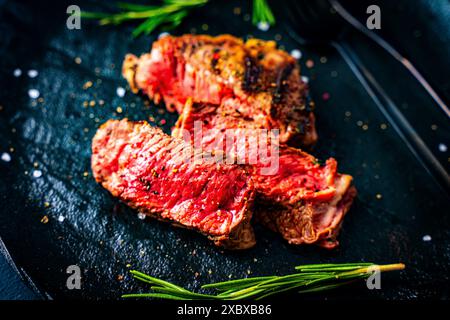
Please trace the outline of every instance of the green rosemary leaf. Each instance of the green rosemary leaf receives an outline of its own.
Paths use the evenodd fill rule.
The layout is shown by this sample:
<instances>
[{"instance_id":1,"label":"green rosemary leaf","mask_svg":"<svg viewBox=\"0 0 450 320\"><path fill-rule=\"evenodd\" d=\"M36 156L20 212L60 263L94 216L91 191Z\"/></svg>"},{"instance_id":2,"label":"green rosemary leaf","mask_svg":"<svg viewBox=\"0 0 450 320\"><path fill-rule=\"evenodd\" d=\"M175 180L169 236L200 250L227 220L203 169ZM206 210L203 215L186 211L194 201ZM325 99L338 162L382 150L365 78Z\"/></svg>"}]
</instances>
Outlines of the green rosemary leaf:
<instances>
[{"instance_id":1,"label":"green rosemary leaf","mask_svg":"<svg viewBox=\"0 0 450 320\"><path fill-rule=\"evenodd\" d=\"M192 299L217 299L217 297L212 295L195 293L190 291L181 291L165 287L154 286L150 288L157 292L164 294L170 294L181 298Z\"/></svg>"},{"instance_id":2,"label":"green rosemary leaf","mask_svg":"<svg viewBox=\"0 0 450 320\"><path fill-rule=\"evenodd\" d=\"M112 13L90 12L82 12L81 15L82 18L99 20L99 25L118 25L128 21L139 20L144 20L132 31L132 36L136 37L142 34L149 34L159 27L164 27L168 29L174 28L178 26L188 14L190 10L205 5L210 0L164 0L158 5L144 5L127 2L117 2L116 5L120 12ZM271 10L267 0L253 0L253 6L252 23L256 25L261 22L267 23L271 25L275 25L275 18Z\"/></svg>"},{"instance_id":3,"label":"green rosemary leaf","mask_svg":"<svg viewBox=\"0 0 450 320\"><path fill-rule=\"evenodd\" d=\"M99 12L86 12L84 11L80 13L80 17L82 18L91 19L99 19L106 18L111 16L111 14Z\"/></svg>"},{"instance_id":4,"label":"green rosemary leaf","mask_svg":"<svg viewBox=\"0 0 450 320\"><path fill-rule=\"evenodd\" d=\"M202 288L214 288L220 290L227 290L230 288L244 284L253 284L253 283L271 279L275 277L272 276L267 276L263 277L253 277L235 280L231 280L223 282L214 283L203 285Z\"/></svg>"},{"instance_id":5,"label":"green rosemary leaf","mask_svg":"<svg viewBox=\"0 0 450 320\"><path fill-rule=\"evenodd\" d=\"M125 298L156 298L172 300L187 300L184 298L182 298L168 294L150 293L143 293L141 294L125 294L120 297Z\"/></svg>"},{"instance_id":6,"label":"green rosemary leaf","mask_svg":"<svg viewBox=\"0 0 450 320\"><path fill-rule=\"evenodd\" d=\"M246 299L251 297L256 296L265 291L263 290L265 289L255 289L255 290L244 293L239 295L229 296L225 297L224 300L239 300Z\"/></svg>"},{"instance_id":7,"label":"green rosemary leaf","mask_svg":"<svg viewBox=\"0 0 450 320\"><path fill-rule=\"evenodd\" d=\"M187 15L189 10L206 4L209 0L165 0L159 5L142 5L125 2L119 2L115 5L122 12L112 13L82 12L81 17L89 19L98 19L100 25L107 25L109 24L118 25L128 21L137 20L144 20L132 31L132 36L136 37L142 34L149 34L157 28L163 26L170 28L178 26Z\"/></svg>"},{"instance_id":8,"label":"green rosemary leaf","mask_svg":"<svg viewBox=\"0 0 450 320\"><path fill-rule=\"evenodd\" d=\"M173 29L180 25L188 14L188 10L181 10L183 11L176 12L171 15L168 20L170 21L163 27L165 27L164 29L168 30Z\"/></svg>"},{"instance_id":9,"label":"green rosemary leaf","mask_svg":"<svg viewBox=\"0 0 450 320\"><path fill-rule=\"evenodd\" d=\"M298 282L300 283L295 283L285 286L275 287L270 290L267 290L267 293L257 298L256 300L260 300L268 297L272 295L281 293L292 290L299 287L307 285L304 283L306 282Z\"/></svg>"},{"instance_id":10,"label":"green rosemary leaf","mask_svg":"<svg viewBox=\"0 0 450 320\"><path fill-rule=\"evenodd\" d=\"M334 289L343 286L348 285L355 282L355 280L350 280L352 281L348 281L335 284L326 285L314 287L311 288L298 291L298 293L302 293L302 294L306 293L310 293L321 292L322 291Z\"/></svg>"},{"instance_id":11,"label":"green rosemary leaf","mask_svg":"<svg viewBox=\"0 0 450 320\"><path fill-rule=\"evenodd\" d=\"M143 273L136 270L131 270L130 273L131 273L135 276L136 275L141 278L145 279L152 282L152 283L157 284L164 287L172 288L176 290L187 292L189 292L189 291L181 287L166 281L156 278L155 278Z\"/></svg>"},{"instance_id":12,"label":"green rosemary leaf","mask_svg":"<svg viewBox=\"0 0 450 320\"><path fill-rule=\"evenodd\" d=\"M324 270L331 272L332 271L342 271L353 270L366 267L367 267L374 264L371 263L348 263L350 264L345 264L344 266L337 264L328 264L308 265L296 266L295 269L302 272L313 272L317 270L323 271Z\"/></svg>"},{"instance_id":13,"label":"green rosemary leaf","mask_svg":"<svg viewBox=\"0 0 450 320\"><path fill-rule=\"evenodd\" d=\"M255 26L256 25L261 22L264 22L269 24L270 25L274 25L276 21L274 16L267 2L267 0L253 0L253 7L252 22Z\"/></svg>"},{"instance_id":14,"label":"green rosemary leaf","mask_svg":"<svg viewBox=\"0 0 450 320\"><path fill-rule=\"evenodd\" d=\"M142 33L144 33L147 35L149 34L155 29L164 21L164 17L162 16L158 16L154 17L151 17L146 20L133 30L132 34L133 38L138 36Z\"/></svg>"}]
</instances>

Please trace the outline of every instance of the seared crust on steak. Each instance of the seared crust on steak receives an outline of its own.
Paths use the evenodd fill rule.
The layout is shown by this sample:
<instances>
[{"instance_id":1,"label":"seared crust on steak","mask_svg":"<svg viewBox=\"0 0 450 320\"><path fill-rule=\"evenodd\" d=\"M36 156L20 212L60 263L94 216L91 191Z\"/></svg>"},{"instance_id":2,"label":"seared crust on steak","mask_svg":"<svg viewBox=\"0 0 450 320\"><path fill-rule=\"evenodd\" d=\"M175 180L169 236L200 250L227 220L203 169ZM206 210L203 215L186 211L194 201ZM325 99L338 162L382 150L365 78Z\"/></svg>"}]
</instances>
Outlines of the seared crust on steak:
<instances>
[{"instance_id":1,"label":"seared crust on steak","mask_svg":"<svg viewBox=\"0 0 450 320\"><path fill-rule=\"evenodd\" d=\"M153 43L151 52L141 56L127 55L124 61L122 72L134 92L141 91L156 102L164 101L169 110L181 113L188 97L196 103L226 104L231 105L245 118L250 118L266 129L280 129L280 142L292 145L311 146L317 139L312 103L306 99L308 89L306 84L301 80L299 67L294 58L285 52L277 49L275 42L251 39L246 42L229 35L213 37L205 35L186 35L179 37L167 36Z\"/></svg>"},{"instance_id":2,"label":"seared crust on steak","mask_svg":"<svg viewBox=\"0 0 450 320\"><path fill-rule=\"evenodd\" d=\"M352 177L348 175L338 175L336 179L336 192L330 201L313 201L311 200L301 201L295 204L286 206L280 206L275 203L262 200L257 200L255 207L255 216L256 220L272 230L279 233L291 244L315 244L328 249L332 249L339 245L337 238L344 217L351 206L353 200L356 195L356 188L351 185Z\"/></svg>"},{"instance_id":3,"label":"seared crust on steak","mask_svg":"<svg viewBox=\"0 0 450 320\"><path fill-rule=\"evenodd\" d=\"M249 223L252 215L252 206L255 192L252 181L244 166L207 163L195 158L199 154L194 154L191 146L178 139L166 135L160 129L152 127L145 122L133 122L126 120L110 120L101 126L93 139L92 148L92 168L95 179L114 196L141 212L161 220L167 220L198 231L206 235L218 245L235 249L249 248L255 244L253 231Z\"/></svg>"}]
</instances>

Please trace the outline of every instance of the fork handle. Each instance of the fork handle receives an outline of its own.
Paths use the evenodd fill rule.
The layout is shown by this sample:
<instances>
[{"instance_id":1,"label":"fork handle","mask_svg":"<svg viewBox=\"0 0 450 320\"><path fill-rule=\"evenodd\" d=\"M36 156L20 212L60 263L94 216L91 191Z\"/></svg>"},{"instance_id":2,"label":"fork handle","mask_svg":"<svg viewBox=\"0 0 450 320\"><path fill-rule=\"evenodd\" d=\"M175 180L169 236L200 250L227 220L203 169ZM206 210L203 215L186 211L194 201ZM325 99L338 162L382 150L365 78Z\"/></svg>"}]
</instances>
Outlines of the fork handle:
<instances>
[{"instance_id":1,"label":"fork handle","mask_svg":"<svg viewBox=\"0 0 450 320\"><path fill-rule=\"evenodd\" d=\"M446 194L450 197L450 177L446 170L443 166L430 150L422 139L403 115L400 109L379 84L370 71L365 67L351 47L343 42L332 42L331 44L341 55L381 112L386 118L394 129L410 150L423 166L435 179L442 188Z\"/></svg>"},{"instance_id":2,"label":"fork handle","mask_svg":"<svg viewBox=\"0 0 450 320\"><path fill-rule=\"evenodd\" d=\"M432 87L410 61L400 54L398 51L382 38L372 31L368 29L358 20L353 16L336 0L329 0L331 5L336 12L345 20L352 26L357 30L365 35L381 47L391 55L395 59L403 65L421 85L432 98L445 114L450 118L450 109L439 96Z\"/></svg>"}]
</instances>

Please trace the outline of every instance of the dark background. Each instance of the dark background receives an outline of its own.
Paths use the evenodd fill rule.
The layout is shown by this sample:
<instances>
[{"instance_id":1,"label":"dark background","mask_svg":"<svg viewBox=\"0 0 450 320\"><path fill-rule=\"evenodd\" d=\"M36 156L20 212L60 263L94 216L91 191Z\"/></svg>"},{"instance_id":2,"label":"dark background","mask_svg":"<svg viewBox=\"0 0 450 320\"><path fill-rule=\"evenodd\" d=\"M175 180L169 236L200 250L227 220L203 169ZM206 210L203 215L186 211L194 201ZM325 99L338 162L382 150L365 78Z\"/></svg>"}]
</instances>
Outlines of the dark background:
<instances>
[{"instance_id":1,"label":"dark background","mask_svg":"<svg viewBox=\"0 0 450 320\"><path fill-rule=\"evenodd\" d=\"M148 50L158 34L133 39L130 35L133 26L103 27L82 20L82 30L69 30L65 27L66 9L73 1L0 1L0 143L0 153L11 153L12 162L0 161L0 235L18 269L11 269L9 260L0 258L0 298L21 299L50 296L57 299L115 299L126 293L148 290L148 286L133 281L127 271L131 267L194 289L205 283L252 275L285 274L292 272L295 265L308 263L369 261L379 263L405 262L406 271L382 275L382 290L368 291L363 284L326 294L303 297L309 299L448 299L450 250L449 198L411 153L377 108L340 55L331 47L300 46L285 32L283 16L277 15L277 25L266 32L259 31L245 18L250 12L250 3L241 1L215 1L196 11L173 33L229 33L242 37L250 35L265 39L276 39L286 50L301 49L303 56L299 62L305 75L310 78L311 94L317 105L317 122L320 139L312 153L323 159L332 156L338 158L340 171L354 175L359 195L345 221L337 250L327 251L311 246L291 247L278 236L260 227L256 228L258 242L255 248L244 252L224 252L196 233L153 221L140 221L134 212L118 202L94 182L89 169L90 141L98 125L110 118L155 119L154 126L165 120L164 130L169 131L176 118L128 91L123 99L116 95L116 87L126 85L120 74L121 61L127 52L139 54ZM369 4L379 4L382 12L382 28L379 33L415 64L448 105L450 98L450 40L450 6L448 1L343 1L344 6L362 21L366 19L365 10ZM448 169L450 153L438 151L439 142L450 146L449 120L402 66L364 37L350 32L346 39L444 166ZM83 271L82 290L68 290L65 286L67 265L78 264ZM85 10L107 10L107 2L82 1L75 3ZM39 89L43 101L33 101L26 92L31 88ZM40 292L33 295L28 280L21 282L28 274ZM39 77L31 79L25 74L28 69L37 69ZM32 178L35 166L44 173L41 178ZM22 77L12 77L15 68L22 69ZM84 101L97 101L94 107L83 107ZM84 90L82 85L91 80L94 87ZM308 59L315 61L312 69L304 66ZM242 7L240 16L233 13L234 7ZM284 1L270 1L278 9ZM433 239L427 243L421 239L428 234ZM119 105L125 110L120 115L115 111ZM290 293L287 298L298 299L298 294ZM321 99L324 93L330 94L330 100ZM40 223L44 216L49 218L48 224ZM58 221L59 216L65 216L63 223Z\"/></svg>"}]
</instances>

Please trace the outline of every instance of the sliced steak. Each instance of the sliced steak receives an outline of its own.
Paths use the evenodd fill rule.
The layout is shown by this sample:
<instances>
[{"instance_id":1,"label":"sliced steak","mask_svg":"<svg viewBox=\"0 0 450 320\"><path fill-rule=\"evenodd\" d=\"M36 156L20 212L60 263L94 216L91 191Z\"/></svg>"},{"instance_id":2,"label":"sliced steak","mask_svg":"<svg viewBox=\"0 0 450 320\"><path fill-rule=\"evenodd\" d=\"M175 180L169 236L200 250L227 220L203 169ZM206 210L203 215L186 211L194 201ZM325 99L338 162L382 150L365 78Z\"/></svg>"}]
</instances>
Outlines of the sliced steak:
<instances>
[{"instance_id":1,"label":"sliced steak","mask_svg":"<svg viewBox=\"0 0 450 320\"><path fill-rule=\"evenodd\" d=\"M180 37L166 37L153 43L151 52L141 56L127 55L123 67L123 73L134 92L141 91L157 102L164 101L169 110L178 112L180 116L172 135L193 144L194 149L202 149L218 162L222 156L234 163L247 163L249 172L255 184L257 208L255 213L258 220L272 229L281 233L292 244L313 243L329 248L337 245L336 237L345 214L350 206L357 191L351 186L352 176L337 173L337 162L329 158L324 165L320 165L315 157L289 146L309 146L317 140L312 103L307 100L307 85L301 80L299 67L294 59L285 52L277 49L274 42L252 39L245 42L228 35L215 37L185 35ZM270 130L275 129L279 130L278 140L272 133L262 140L268 148L261 154L259 137L241 140L242 136L249 136L249 130L257 131L262 129ZM203 128L200 138L194 138L198 123ZM231 135L232 144L226 144Z\"/></svg>"},{"instance_id":2,"label":"sliced steak","mask_svg":"<svg viewBox=\"0 0 450 320\"><path fill-rule=\"evenodd\" d=\"M92 148L92 168L95 179L114 196L141 212L158 219L171 221L185 227L194 229L206 235L214 241L216 245L236 249L243 249L253 246L255 242L253 231L249 223L252 215L252 206L255 192L252 181L244 166L208 163L198 160L198 154L194 153L192 147L181 140L166 135L160 129L152 127L144 122L132 122L125 120L110 120L101 126L93 139Z\"/></svg>"},{"instance_id":3,"label":"sliced steak","mask_svg":"<svg viewBox=\"0 0 450 320\"><path fill-rule=\"evenodd\" d=\"M246 42L228 35L213 37L202 35L185 35L180 37L167 36L153 43L151 52L141 56L127 55L123 65L123 74L135 92L140 90L158 103L163 100L169 110L175 110L181 113L188 97L197 103L208 103L218 105L229 105L238 111L242 118L252 119L261 127L280 130L280 142L292 145L311 146L317 139L313 110L313 105L307 98L307 85L301 80L299 67L294 58L285 52L277 49L275 42L251 39Z\"/></svg>"},{"instance_id":4,"label":"sliced steak","mask_svg":"<svg viewBox=\"0 0 450 320\"><path fill-rule=\"evenodd\" d=\"M290 244L315 244L328 249L332 249L339 245L337 237L345 215L350 208L354 198L357 194L355 187L351 186L352 177L348 175L338 175L335 179L335 192L333 197L329 200L315 201L317 200L310 200L300 201L292 205L281 206L274 202L266 201L259 199L256 201L255 212L256 220L276 232L279 232Z\"/></svg>"},{"instance_id":5,"label":"sliced steak","mask_svg":"<svg viewBox=\"0 0 450 320\"><path fill-rule=\"evenodd\" d=\"M223 105L195 104L188 100L172 134L194 145L196 149L211 153L211 157L226 154L237 163L252 163L249 159L254 159L250 172L255 184L257 205L255 213L258 220L280 234L292 244L313 243L329 248L337 245L336 237L344 216L351 204L356 191L351 185L352 176L337 173L337 162L332 158L328 159L324 165L320 165L316 158L298 149L279 144L269 135L261 135L259 124L249 119L242 118L238 112ZM264 146L267 152L261 152L261 140L267 137L267 141ZM275 168L271 172L268 167Z\"/></svg>"},{"instance_id":6,"label":"sliced steak","mask_svg":"<svg viewBox=\"0 0 450 320\"><path fill-rule=\"evenodd\" d=\"M242 118L238 112L225 106L218 106L207 104L195 104L189 99L172 132L172 136L180 138L205 152L217 152L216 159L220 161L223 154L228 155L231 160L235 159L235 162L250 164L249 168L259 196L269 201L284 204L292 204L305 199L317 199L330 200L335 194L334 180L337 164L333 158L329 159L324 166L321 166L316 158L298 149L279 144L273 136L256 122L252 120ZM231 143L227 144L228 139Z\"/></svg>"}]
</instances>

